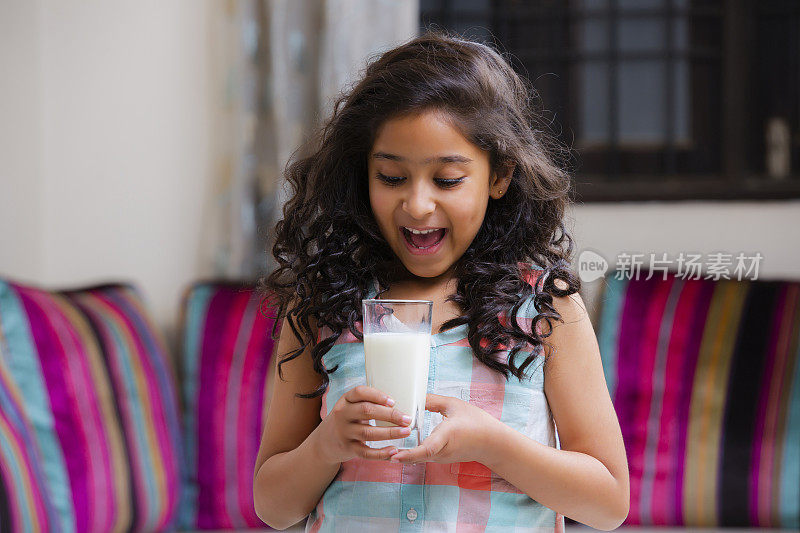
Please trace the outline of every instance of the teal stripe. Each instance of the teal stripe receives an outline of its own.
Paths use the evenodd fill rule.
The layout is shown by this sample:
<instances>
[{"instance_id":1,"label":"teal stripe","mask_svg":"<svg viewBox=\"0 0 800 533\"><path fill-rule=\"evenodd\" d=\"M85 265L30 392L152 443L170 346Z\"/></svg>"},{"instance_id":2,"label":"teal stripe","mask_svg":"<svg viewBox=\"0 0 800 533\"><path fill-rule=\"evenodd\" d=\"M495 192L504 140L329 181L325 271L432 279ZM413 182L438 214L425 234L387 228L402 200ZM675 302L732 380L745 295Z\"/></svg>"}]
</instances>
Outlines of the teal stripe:
<instances>
[{"instance_id":1,"label":"teal stripe","mask_svg":"<svg viewBox=\"0 0 800 533\"><path fill-rule=\"evenodd\" d=\"M186 328L184 340L184 350L181 356L183 371L184 416L185 478L182 483L182 499L178 515L178 529L194 529L197 516L197 499L198 487L196 466L197 454L196 427L197 427L196 412L198 377L198 363L203 326L214 291L210 285L203 285L192 289L187 298L186 307Z\"/></svg>"},{"instance_id":2,"label":"teal stripe","mask_svg":"<svg viewBox=\"0 0 800 533\"><path fill-rule=\"evenodd\" d=\"M512 528L517 525L519 520L521 499L520 495L512 493L496 492L491 492L490 497L491 507L489 516L486 524L487 528ZM525 500L532 501L527 495L522 495ZM490 512L496 509L500 509L504 512Z\"/></svg>"},{"instance_id":3,"label":"teal stripe","mask_svg":"<svg viewBox=\"0 0 800 533\"><path fill-rule=\"evenodd\" d=\"M357 341L352 342L345 342L333 345L328 352L323 355L323 361L326 368L330 369L337 366L336 377L340 379L348 379L363 378L365 375L365 364L363 342ZM335 401L331 402L329 399L328 403L332 406Z\"/></svg>"},{"instance_id":4,"label":"teal stripe","mask_svg":"<svg viewBox=\"0 0 800 533\"><path fill-rule=\"evenodd\" d=\"M525 494L521 495L506 493L512 500L517 502L516 506L518 510L516 525L518 527L546 528L551 531L554 526L556 517L556 512L542 505ZM505 508L508 509L511 504L507 504Z\"/></svg>"},{"instance_id":5,"label":"teal stripe","mask_svg":"<svg viewBox=\"0 0 800 533\"><path fill-rule=\"evenodd\" d=\"M355 482L334 480L324 494L323 507L324 513L332 517L353 516L390 518L397 518L400 505L400 492L397 484L392 483L359 481Z\"/></svg>"},{"instance_id":6,"label":"teal stripe","mask_svg":"<svg viewBox=\"0 0 800 533\"><path fill-rule=\"evenodd\" d=\"M352 342L333 345L327 353L322 356L326 368L338 367L332 378L326 393L325 402L328 412L348 390L360 384L366 385L365 374L365 360L363 342Z\"/></svg>"},{"instance_id":7,"label":"teal stripe","mask_svg":"<svg viewBox=\"0 0 800 533\"><path fill-rule=\"evenodd\" d=\"M425 523L428 519L426 514L427 510L424 504L424 498L425 486L421 485L406 483L400 484L399 499L399 505L389 505L395 512L399 509L401 518L400 523L400 532L421 532ZM411 508L415 509L419 517L412 522L408 520L403 520L407 513ZM365 507L362 501L361 508Z\"/></svg>"},{"instance_id":8,"label":"teal stripe","mask_svg":"<svg viewBox=\"0 0 800 533\"><path fill-rule=\"evenodd\" d=\"M429 383L433 383L435 379L441 385L447 383L471 383L472 377L472 371L474 355L470 347L452 346L439 346L432 349L436 353L437 361L435 372L437 371L447 378L446 382L442 381L440 377L435 374L429 377Z\"/></svg>"},{"instance_id":9,"label":"teal stripe","mask_svg":"<svg viewBox=\"0 0 800 533\"><path fill-rule=\"evenodd\" d=\"M606 382L611 398L613 398L617 382L617 364L620 323L628 280L620 280L611 275L602 278L606 285L601 297L602 303L602 310L599 327L598 339Z\"/></svg>"},{"instance_id":10,"label":"teal stripe","mask_svg":"<svg viewBox=\"0 0 800 533\"><path fill-rule=\"evenodd\" d=\"M457 523L459 495L459 487L448 485L426 485L424 490L425 514L425 520L432 522L444 522L450 524ZM401 512L401 518L405 515Z\"/></svg>"},{"instance_id":11,"label":"teal stripe","mask_svg":"<svg viewBox=\"0 0 800 533\"><path fill-rule=\"evenodd\" d=\"M800 346L795 362L787 415L787 423L783 450L780 489L780 527L788 529L800 529L800 523L800 476Z\"/></svg>"},{"instance_id":12,"label":"teal stripe","mask_svg":"<svg viewBox=\"0 0 800 533\"><path fill-rule=\"evenodd\" d=\"M0 280L0 325L3 329L3 335L7 341L8 351L5 355L10 373L18 386L25 394L24 408L34 430L42 453L43 467L54 506L57 510L64 533L74 533L75 522L72 495L62 451L57 439L53 417L50 407L48 394L45 389L37 352L31 334L26 314L14 290L6 281Z\"/></svg>"},{"instance_id":13,"label":"teal stripe","mask_svg":"<svg viewBox=\"0 0 800 533\"><path fill-rule=\"evenodd\" d=\"M494 491L491 494L491 509L501 509L503 512L491 512L486 526L498 528L503 527L511 528L516 527L533 527L552 528L555 521L555 512L545 507L525 494Z\"/></svg>"}]
</instances>

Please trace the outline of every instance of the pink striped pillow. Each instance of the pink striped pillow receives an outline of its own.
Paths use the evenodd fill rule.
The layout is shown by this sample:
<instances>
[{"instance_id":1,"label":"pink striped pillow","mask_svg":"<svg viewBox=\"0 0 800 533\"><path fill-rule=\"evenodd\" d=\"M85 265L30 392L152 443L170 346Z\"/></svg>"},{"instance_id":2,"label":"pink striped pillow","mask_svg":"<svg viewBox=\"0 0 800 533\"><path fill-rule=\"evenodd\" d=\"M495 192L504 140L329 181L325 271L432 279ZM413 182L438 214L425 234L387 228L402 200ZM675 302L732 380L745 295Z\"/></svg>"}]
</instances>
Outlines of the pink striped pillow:
<instances>
[{"instance_id":1,"label":"pink striped pillow","mask_svg":"<svg viewBox=\"0 0 800 533\"><path fill-rule=\"evenodd\" d=\"M267 377L273 351L271 335L274 320L261 315L259 298L250 285L225 283L198 283L186 290L182 307L182 381L184 404L184 443L187 456L187 478L184 483L184 496L179 524L184 529L235 529L265 527L255 513L252 486L255 461L266 414L264 407L267 396Z\"/></svg>"},{"instance_id":2,"label":"pink striped pillow","mask_svg":"<svg viewBox=\"0 0 800 533\"><path fill-rule=\"evenodd\" d=\"M160 531L172 529L177 509L182 458L180 454L176 388L163 340L151 323L135 288L125 285L107 285L79 290L51 292L0 280L0 329L5 340L3 353L14 381L25 391L24 409L33 426L36 441L43 452L43 470L64 530L93 532L125 530Z\"/></svg>"},{"instance_id":3,"label":"pink striped pillow","mask_svg":"<svg viewBox=\"0 0 800 533\"><path fill-rule=\"evenodd\" d=\"M630 511L624 525L705 528L733 527L797 529L800 524L800 304L800 283L791 281L693 279L689 276L643 272L637 277L622 277L619 272L607 274L598 299L603 305L598 321L598 339L607 383L620 423L630 470Z\"/></svg>"}]
</instances>

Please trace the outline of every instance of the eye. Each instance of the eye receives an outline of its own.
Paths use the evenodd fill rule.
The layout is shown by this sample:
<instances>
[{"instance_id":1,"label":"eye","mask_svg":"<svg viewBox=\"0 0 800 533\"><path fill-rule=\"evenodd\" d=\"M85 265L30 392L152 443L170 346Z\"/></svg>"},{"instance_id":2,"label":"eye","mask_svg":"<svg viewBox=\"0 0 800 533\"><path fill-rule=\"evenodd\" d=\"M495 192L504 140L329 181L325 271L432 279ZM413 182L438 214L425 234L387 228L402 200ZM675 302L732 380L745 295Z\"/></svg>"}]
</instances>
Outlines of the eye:
<instances>
[{"instance_id":1,"label":"eye","mask_svg":"<svg viewBox=\"0 0 800 533\"><path fill-rule=\"evenodd\" d=\"M446 188L450 188L454 187L463 181L467 177L460 177L462 178L450 179L436 179L435 181L441 185Z\"/></svg>"},{"instance_id":2,"label":"eye","mask_svg":"<svg viewBox=\"0 0 800 533\"><path fill-rule=\"evenodd\" d=\"M387 176L377 172L377 178L384 182L388 185L393 187L399 185L399 182L406 178L400 177Z\"/></svg>"},{"instance_id":3,"label":"eye","mask_svg":"<svg viewBox=\"0 0 800 533\"><path fill-rule=\"evenodd\" d=\"M384 182L388 185L393 187L399 185L406 178L402 177L387 176L377 172L377 178ZM460 177L462 178L450 179L438 178L434 180L443 188L451 188L457 185L463 181L467 177Z\"/></svg>"}]
</instances>

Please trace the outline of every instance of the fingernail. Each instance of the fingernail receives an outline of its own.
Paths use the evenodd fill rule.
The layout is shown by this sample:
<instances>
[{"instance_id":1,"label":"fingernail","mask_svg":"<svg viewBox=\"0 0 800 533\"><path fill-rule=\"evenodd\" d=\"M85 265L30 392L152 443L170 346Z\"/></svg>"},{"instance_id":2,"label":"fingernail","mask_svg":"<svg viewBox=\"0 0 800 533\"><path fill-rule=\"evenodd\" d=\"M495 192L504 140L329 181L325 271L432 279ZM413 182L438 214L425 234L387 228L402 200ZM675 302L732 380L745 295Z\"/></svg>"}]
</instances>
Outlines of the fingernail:
<instances>
[{"instance_id":1,"label":"fingernail","mask_svg":"<svg viewBox=\"0 0 800 533\"><path fill-rule=\"evenodd\" d=\"M408 424L410 424L412 420L412 418L408 415L403 415L402 418L403 423Z\"/></svg>"},{"instance_id":2,"label":"fingernail","mask_svg":"<svg viewBox=\"0 0 800 533\"><path fill-rule=\"evenodd\" d=\"M391 406L390 407L395 405L395 400L389 397L387 397L386 402L387 406Z\"/></svg>"}]
</instances>

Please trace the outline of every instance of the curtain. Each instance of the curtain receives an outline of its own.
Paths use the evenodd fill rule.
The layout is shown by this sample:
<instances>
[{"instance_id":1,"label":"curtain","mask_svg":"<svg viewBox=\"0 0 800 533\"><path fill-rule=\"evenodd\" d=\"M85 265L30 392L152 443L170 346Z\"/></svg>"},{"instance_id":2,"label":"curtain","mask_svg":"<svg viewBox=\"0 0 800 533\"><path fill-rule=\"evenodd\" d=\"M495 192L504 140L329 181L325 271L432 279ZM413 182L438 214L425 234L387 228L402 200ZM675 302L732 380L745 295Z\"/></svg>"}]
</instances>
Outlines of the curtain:
<instances>
[{"instance_id":1,"label":"curtain","mask_svg":"<svg viewBox=\"0 0 800 533\"><path fill-rule=\"evenodd\" d=\"M265 0L225 2L215 18L212 53L218 68L219 94L224 104L217 136L219 155L219 181L214 208L217 230L212 246L213 269L218 277L252 279L277 267L271 255L275 224L282 216L282 207L289 193L288 186L281 178L286 164L314 127L330 116L336 96L357 79L369 58L418 35L419 0Z\"/></svg>"}]
</instances>

